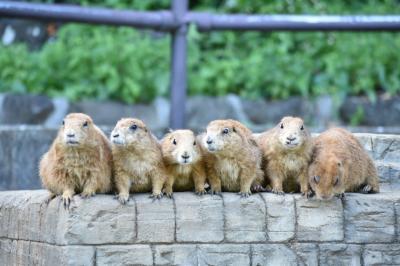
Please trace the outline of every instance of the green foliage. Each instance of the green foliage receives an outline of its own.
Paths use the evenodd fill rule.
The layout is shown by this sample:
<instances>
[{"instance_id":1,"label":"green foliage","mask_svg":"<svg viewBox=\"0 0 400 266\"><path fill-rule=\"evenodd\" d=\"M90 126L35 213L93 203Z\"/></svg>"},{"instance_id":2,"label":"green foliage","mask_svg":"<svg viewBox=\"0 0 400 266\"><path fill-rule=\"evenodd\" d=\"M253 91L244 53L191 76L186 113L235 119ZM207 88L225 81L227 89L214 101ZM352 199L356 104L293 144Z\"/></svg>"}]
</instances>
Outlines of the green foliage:
<instances>
[{"instance_id":1,"label":"green foliage","mask_svg":"<svg viewBox=\"0 0 400 266\"><path fill-rule=\"evenodd\" d=\"M351 116L350 121L350 125L352 126L356 126L360 125L363 121L365 117L365 115L364 110L362 106L358 106L355 113Z\"/></svg>"},{"instance_id":2,"label":"green foliage","mask_svg":"<svg viewBox=\"0 0 400 266\"><path fill-rule=\"evenodd\" d=\"M374 101L377 92L382 91L392 94L400 92L400 35L396 33L328 33L316 32L300 33L280 32L270 33L248 32L220 32L200 33L191 25L188 36L189 48L188 56L189 94L223 95L227 93L235 93L248 98L264 97L278 99L296 95L311 97L327 93L343 98L347 95L366 95ZM69 24L61 28L55 40L48 43L39 51L29 52L24 45L0 46L0 91L30 92L47 94L51 96L64 95L73 100L88 98L121 100L128 103L152 100L156 95L168 95L170 39L168 34L163 35L123 28ZM306 14L395 14L400 12L400 6L396 0L340 1L316 0L300 1L292 0L288 1L236 0L218 1L190 1L192 9L231 13ZM91 5L144 10L168 9L171 1L113 0L69 0L64 2Z\"/></svg>"}]
</instances>

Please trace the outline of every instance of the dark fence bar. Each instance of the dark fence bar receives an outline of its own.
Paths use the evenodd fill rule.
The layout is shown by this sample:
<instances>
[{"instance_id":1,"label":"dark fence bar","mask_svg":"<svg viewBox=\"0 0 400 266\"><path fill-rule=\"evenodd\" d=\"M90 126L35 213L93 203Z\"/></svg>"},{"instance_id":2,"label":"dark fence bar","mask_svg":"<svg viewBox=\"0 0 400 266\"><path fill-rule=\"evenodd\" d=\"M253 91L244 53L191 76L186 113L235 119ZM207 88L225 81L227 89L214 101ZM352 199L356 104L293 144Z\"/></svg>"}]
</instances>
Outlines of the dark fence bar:
<instances>
[{"instance_id":1,"label":"dark fence bar","mask_svg":"<svg viewBox=\"0 0 400 266\"><path fill-rule=\"evenodd\" d=\"M188 0L173 0L172 5L172 10L175 17L180 26L173 33L172 38L171 53L172 55L171 60L170 97L171 101L170 118L170 125L173 129L184 128L185 124L185 107L187 87L187 69L186 65L187 55L187 41L186 36L187 30L187 26L184 22L184 18L188 7Z\"/></svg>"},{"instance_id":2,"label":"dark fence bar","mask_svg":"<svg viewBox=\"0 0 400 266\"><path fill-rule=\"evenodd\" d=\"M0 1L0 17L6 17L21 18L41 20L63 22L76 22L94 24L100 24L122 26L130 26L138 28L151 28L151 29L167 31L177 28L177 25L170 11L157 11L153 12L131 11L118 10L101 8L54 4L43 4L19 2Z\"/></svg>"},{"instance_id":3,"label":"dark fence bar","mask_svg":"<svg viewBox=\"0 0 400 266\"><path fill-rule=\"evenodd\" d=\"M202 31L229 30L240 30L273 31L277 30L282 31L400 31L400 16L396 15L379 16L377 15L351 15L347 16L325 15L255 15L233 14L216 14L196 12L189 12L187 19L188 22L196 24L198 29Z\"/></svg>"}]
</instances>

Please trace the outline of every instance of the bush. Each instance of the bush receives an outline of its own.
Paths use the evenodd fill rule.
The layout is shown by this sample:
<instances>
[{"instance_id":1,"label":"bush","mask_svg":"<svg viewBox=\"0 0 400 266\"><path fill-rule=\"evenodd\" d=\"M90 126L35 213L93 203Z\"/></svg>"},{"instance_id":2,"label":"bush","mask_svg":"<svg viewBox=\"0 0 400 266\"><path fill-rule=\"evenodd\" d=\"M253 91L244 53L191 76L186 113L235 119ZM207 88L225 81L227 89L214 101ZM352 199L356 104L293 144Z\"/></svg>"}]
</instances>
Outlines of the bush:
<instances>
[{"instance_id":1,"label":"bush","mask_svg":"<svg viewBox=\"0 0 400 266\"><path fill-rule=\"evenodd\" d=\"M270 33L248 32L222 32L200 33L191 25L189 32L189 94L223 95L227 93L236 93L248 98L262 97L280 99L295 95L309 97L329 93L341 98L347 95L367 95L373 100L380 91L394 94L400 91L400 53L400 35L396 33L296 33L282 32ZM40 51L28 52L23 44L0 48L0 91L9 91L43 93L51 96L64 95L73 100L88 98L120 100L129 103L152 100L156 95L168 95L169 73L169 36L123 28L69 24L61 28L55 41L47 43ZM391 14L400 12L400 7L396 0L378 1L317 1L247 1L243 0L217 1L191 1L191 8L197 10L209 10L221 12L320 14ZM102 3L109 7L143 9L167 9L170 1L98 0L80 0L83 4L98 5Z\"/></svg>"}]
</instances>

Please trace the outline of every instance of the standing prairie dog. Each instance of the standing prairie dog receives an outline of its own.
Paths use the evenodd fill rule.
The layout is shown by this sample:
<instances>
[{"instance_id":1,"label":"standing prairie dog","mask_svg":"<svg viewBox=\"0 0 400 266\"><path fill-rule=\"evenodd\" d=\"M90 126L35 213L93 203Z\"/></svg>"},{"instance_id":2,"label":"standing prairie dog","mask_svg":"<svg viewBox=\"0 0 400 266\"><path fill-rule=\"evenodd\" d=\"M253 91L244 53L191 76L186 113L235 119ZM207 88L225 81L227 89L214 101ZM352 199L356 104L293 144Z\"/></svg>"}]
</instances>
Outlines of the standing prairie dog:
<instances>
[{"instance_id":1,"label":"standing prairie dog","mask_svg":"<svg viewBox=\"0 0 400 266\"><path fill-rule=\"evenodd\" d=\"M43 185L51 192L50 199L57 195L61 194L65 209L69 207L72 198L75 193L81 193L81 197L89 197L95 195L95 193L105 193L111 191L112 159L110 146L106 136L102 132L93 122L89 116L81 113L72 113L66 116L56 138L47 153L43 156L39 167Z\"/></svg>"},{"instance_id":2,"label":"standing prairie dog","mask_svg":"<svg viewBox=\"0 0 400 266\"><path fill-rule=\"evenodd\" d=\"M263 166L265 173L271 181L272 188L272 192L279 194L286 192L291 192L297 190L297 184L300 183L300 192L307 197L311 194L308 183L308 166L311 158L312 150L312 145L311 136L309 132L306 128L302 119L295 117L283 117L279 124L272 129L263 133L257 137L257 142L261 149L263 154Z\"/></svg>"},{"instance_id":3,"label":"standing prairie dog","mask_svg":"<svg viewBox=\"0 0 400 266\"><path fill-rule=\"evenodd\" d=\"M141 120L132 118L122 118L116 125L111 134L112 150L114 165L114 173L115 185L118 193L117 198L124 205L129 199L129 192L139 193L148 192L152 192L152 197L161 198L163 185L166 179L166 172L162 157L160 146L156 138L151 133L146 126Z\"/></svg>"},{"instance_id":4,"label":"standing prairie dog","mask_svg":"<svg viewBox=\"0 0 400 266\"><path fill-rule=\"evenodd\" d=\"M168 133L161 141L162 152L168 175L164 190L167 196L171 197L174 191L190 191L195 190L196 194L202 195L206 193L205 188L205 184L206 176L204 163L202 153L195 136L193 132L189 130L178 130Z\"/></svg>"},{"instance_id":5,"label":"standing prairie dog","mask_svg":"<svg viewBox=\"0 0 400 266\"><path fill-rule=\"evenodd\" d=\"M340 128L333 128L324 132L315 138L313 151L312 162L309 168L309 181L311 188L315 191L317 199L328 200L335 195L343 197L345 192L353 192L361 190L364 193L374 193L379 192L379 180L376 169L372 160L368 155L359 142L350 132Z\"/></svg>"},{"instance_id":6,"label":"standing prairie dog","mask_svg":"<svg viewBox=\"0 0 400 266\"><path fill-rule=\"evenodd\" d=\"M205 153L206 164L208 172L208 178L211 188L211 193L220 193L221 189L230 192L239 192L240 196L248 197L251 193L250 189L254 181L263 179L263 173L261 169L261 153L252 135L251 131L238 121L232 120L215 120L208 124L206 132L203 137L203 142Z\"/></svg>"}]
</instances>

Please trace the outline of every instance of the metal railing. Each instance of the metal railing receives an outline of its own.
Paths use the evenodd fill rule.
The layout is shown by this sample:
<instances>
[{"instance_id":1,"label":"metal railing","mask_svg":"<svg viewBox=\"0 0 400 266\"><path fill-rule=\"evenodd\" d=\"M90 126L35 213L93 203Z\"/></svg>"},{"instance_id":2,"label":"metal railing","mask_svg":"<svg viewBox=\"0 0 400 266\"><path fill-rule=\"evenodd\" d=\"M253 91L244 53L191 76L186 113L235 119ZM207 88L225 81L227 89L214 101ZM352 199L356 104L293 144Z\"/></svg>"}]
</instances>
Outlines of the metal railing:
<instances>
[{"instance_id":1,"label":"metal railing","mask_svg":"<svg viewBox=\"0 0 400 266\"><path fill-rule=\"evenodd\" d=\"M155 11L149 12L139 11L117 10L101 8L54 4L42 4L4 1L0 2L0 17L10 17L65 22L73 22L122 26L129 26L137 28L150 29L169 32L172 34L171 49L170 94L171 103L170 118L170 128L183 128L185 124L185 107L187 87L187 68L186 64L187 58L187 28L189 24L195 24L200 31L232 30L243 31L253 30L258 31L400 31L400 15L348 15L344 16L330 15L256 15L234 14L215 14L200 12L189 12L188 7L188 0L172 0L171 10Z\"/></svg>"}]
</instances>

